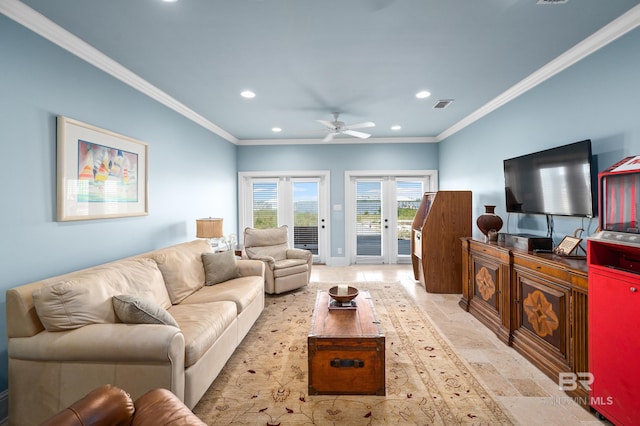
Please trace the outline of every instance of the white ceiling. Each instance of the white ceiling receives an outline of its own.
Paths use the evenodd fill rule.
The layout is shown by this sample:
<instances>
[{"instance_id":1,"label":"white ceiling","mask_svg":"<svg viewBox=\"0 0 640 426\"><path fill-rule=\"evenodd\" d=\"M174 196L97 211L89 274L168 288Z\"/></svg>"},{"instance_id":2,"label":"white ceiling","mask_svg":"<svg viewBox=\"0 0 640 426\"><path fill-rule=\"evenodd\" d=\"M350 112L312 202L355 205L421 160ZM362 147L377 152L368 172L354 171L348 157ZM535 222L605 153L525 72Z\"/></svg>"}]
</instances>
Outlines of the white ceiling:
<instances>
[{"instance_id":1,"label":"white ceiling","mask_svg":"<svg viewBox=\"0 0 640 426\"><path fill-rule=\"evenodd\" d=\"M160 101L235 144L278 143L319 143L327 132L316 120L333 120L331 113L337 110L346 124L374 121L377 127L363 130L373 134L366 142L428 142L441 140L640 24L640 0L571 0L558 4L537 4L537 0L180 0L173 3L151 0L0 0L1 12ZM449 107L437 110L432 108L440 99L455 99ZM339 136L332 143L361 142L353 137ZM258 95L249 101L239 95L247 88ZM428 99L415 99L419 90L431 91ZM278 135L270 131L274 125L283 129ZM396 132L389 128L397 124L403 128Z\"/></svg>"}]
</instances>

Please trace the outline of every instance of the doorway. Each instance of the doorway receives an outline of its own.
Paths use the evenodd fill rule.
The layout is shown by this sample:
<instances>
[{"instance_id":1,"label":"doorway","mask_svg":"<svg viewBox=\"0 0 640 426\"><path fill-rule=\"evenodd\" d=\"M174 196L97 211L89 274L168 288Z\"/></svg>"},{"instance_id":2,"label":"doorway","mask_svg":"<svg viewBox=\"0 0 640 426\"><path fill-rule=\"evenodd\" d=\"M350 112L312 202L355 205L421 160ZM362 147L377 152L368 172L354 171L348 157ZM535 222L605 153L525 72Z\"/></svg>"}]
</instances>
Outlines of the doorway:
<instances>
[{"instance_id":1,"label":"doorway","mask_svg":"<svg viewBox=\"0 0 640 426\"><path fill-rule=\"evenodd\" d=\"M239 226L241 234L246 227L261 228L271 228L287 225L289 229L289 247L311 250L314 263L325 263L328 249L327 235L328 225L328 202L329 172L310 172L309 175L289 172L277 172L259 173L241 172L239 176Z\"/></svg>"},{"instance_id":2,"label":"doorway","mask_svg":"<svg viewBox=\"0 0 640 426\"><path fill-rule=\"evenodd\" d=\"M345 237L349 263L374 264L411 263L410 243L412 222L424 192L436 190L436 171L399 171L397 172L347 172L345 179L347 187L345 191L347 216Z\"/></svg>"}]
</instances>

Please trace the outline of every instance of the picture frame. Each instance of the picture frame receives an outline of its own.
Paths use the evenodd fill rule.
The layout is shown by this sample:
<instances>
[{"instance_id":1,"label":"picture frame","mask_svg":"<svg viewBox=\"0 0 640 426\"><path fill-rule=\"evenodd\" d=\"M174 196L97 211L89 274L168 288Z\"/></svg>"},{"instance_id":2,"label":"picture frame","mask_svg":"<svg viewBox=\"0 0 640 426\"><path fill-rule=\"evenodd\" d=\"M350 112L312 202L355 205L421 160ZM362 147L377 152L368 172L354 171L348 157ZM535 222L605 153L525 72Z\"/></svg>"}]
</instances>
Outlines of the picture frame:
<instances>
[{"instance_id":1,"label":"picture frame","mask_svg":"<svg viewBox=\"0 0 640 426\"><path fill-rule=\"evenodd\" d=\"M57 221L70 221L115 218L148 215L148 144L135 139L60 115L57 119Z\"/></svg>"},{"instance_id":2,"label":"picture frame","mask_svg":"<svg viewBox=\"0 0 640 426\"><path fill-rule=\"evenodd\" d=\"M569 236L565 236L561 242L554 250L555 254L566 256L571 255L578 246L582 240L581 238Z\"/></svg>"}]
</instances>

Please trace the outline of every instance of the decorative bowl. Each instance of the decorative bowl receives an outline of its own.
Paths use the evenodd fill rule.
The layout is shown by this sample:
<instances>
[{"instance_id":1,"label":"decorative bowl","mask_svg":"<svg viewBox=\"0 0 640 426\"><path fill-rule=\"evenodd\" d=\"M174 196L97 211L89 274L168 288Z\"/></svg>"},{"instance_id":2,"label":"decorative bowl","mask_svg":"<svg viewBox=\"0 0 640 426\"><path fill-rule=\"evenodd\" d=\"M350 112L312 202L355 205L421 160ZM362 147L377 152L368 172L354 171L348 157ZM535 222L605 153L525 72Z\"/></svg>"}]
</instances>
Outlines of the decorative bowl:
<instances>
[{"instance_id":1,"label":"decorative bowl","mask_svg":"<svg viewBox=\"0 0 640 426\"><path fill-rule=\"evenodd\" d=\"M330 297L335 300L341 303L345 303L349 302L358 296L359 292L357 288L349 286L347 288L347 295L338 295L339 290L339 286L332 286L328 291Z\"/></svg>"}]
</instances>

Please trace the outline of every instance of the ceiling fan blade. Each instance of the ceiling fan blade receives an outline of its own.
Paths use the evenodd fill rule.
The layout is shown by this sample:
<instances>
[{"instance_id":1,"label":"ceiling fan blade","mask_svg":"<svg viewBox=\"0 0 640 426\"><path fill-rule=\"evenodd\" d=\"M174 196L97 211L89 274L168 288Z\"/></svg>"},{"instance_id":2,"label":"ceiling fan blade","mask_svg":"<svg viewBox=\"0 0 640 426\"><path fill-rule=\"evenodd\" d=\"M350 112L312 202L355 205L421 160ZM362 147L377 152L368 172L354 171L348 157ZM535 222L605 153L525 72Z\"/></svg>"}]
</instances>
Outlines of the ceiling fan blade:
<instances>
[{"instance_id":1,"label":"ceiling fan blade","mask_svg":"<svg viewBox=\"0 0 640 426\"><path fill-rule=\"evenodd\" d=\"M362 122L364 123L359 123L345 126L345 129L349 130L352 129L366 128L375 127L375 123L373 122Z\"/></svg>"},{"instance_id":2,"label":"ceiling fan blade","mask_svg":"<svg viewBox=\"0 0 640 426\"><path fill-rule=\"evenodd\" d=\"M335 130L336 128L335 124L331 122L324 120L318 120L316 121L328 128L332 130Z\"/></svg>"},{"instance_id":3,"label":"ceiling fan blade","mask_svg":"<svg viewBox=\"0 0 640 426\"><path fill-rule=\"evenodd\" d=\"M322 141L323 142L328 142L332 141L335 135L335 133L331 132L332 133L328 133Z\"/></svg>"},{"instance_id":4,"label":"ceiling fan blade","mask_svg":"<svg viewBox=\"0 0 640 426\"><path fill-rule=\"evenodd\" d=\"M351 136L357 137L363 139L369 138L371 135L367 133L360 132L352 130L345 130L341 133L347 134Z\"/></svg>"}]
</instances>

